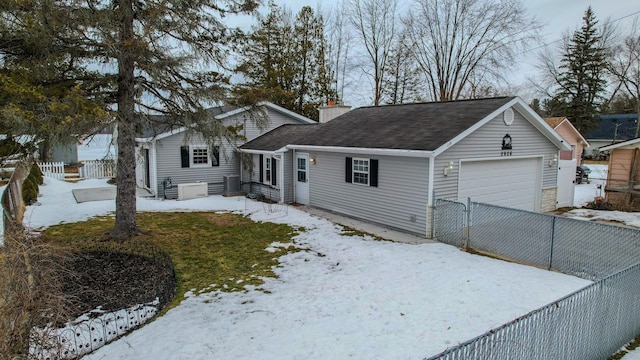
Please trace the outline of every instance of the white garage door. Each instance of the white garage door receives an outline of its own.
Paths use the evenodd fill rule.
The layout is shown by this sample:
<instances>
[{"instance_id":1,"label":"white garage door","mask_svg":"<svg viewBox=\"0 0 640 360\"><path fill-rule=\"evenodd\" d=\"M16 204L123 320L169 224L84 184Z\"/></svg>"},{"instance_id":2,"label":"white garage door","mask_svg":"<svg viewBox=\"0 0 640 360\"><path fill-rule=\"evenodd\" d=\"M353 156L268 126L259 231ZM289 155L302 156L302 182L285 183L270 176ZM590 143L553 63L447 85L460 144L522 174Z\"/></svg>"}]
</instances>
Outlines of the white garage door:
<instances>
[{"instance_id":1,"label":"white garage door","mask_svg":"<svg viewBox=\"0 0 640 360\"><path fill-rule=\"evenodd\" d=\"M506 159L486 161L470 161L461 163L459 186L459 200L465 200L470 197L473 201L533 211L539 211L539 199L541 192L541 158L528 158L526 159Z\"/></svg>"}]
</instances>

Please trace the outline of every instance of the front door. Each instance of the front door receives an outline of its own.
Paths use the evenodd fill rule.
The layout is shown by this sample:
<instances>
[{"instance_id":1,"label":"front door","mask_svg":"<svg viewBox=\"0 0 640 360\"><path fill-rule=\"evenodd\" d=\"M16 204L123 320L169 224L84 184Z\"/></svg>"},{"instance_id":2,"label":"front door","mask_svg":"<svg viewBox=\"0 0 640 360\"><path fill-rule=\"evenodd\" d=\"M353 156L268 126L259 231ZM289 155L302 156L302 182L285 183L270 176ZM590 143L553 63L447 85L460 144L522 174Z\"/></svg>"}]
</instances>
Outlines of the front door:
<instances>
[{"instance_id":1,"label":"front door","mask_svg":"<svg viewBox=\"0 0 640 360\"><path fill-rule=\"evenodd\" d=\"M309 204L309 173L308 168L309 162L309 158L308 154L296 154L295 179L295 191L296 203L307 205Z\"/></svg>"}]
</instances>

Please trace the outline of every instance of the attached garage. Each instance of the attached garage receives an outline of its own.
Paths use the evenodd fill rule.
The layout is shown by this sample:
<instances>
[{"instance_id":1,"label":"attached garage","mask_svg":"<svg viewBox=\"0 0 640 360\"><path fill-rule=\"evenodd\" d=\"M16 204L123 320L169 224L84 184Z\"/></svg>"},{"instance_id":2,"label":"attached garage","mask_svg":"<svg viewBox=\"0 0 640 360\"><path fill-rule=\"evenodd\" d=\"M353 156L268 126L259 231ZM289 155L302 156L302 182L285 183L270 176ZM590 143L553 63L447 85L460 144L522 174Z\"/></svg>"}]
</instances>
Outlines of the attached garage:
<instances>
[{"instance_id":1,"label":"attached garage","mask_svg":"<svg viewBox=\"0 0 640 360\"><path fill-rule=\"evenodd\" d=\"M531 158L514 158L494 160L481 160L461 161L459 181L459 200L470 198L474 201L490 203L496 205L534 211L540 211L540 197L542 185L542 158L538 157Z\"/></svg>"},{"instance_id":2,"label":"attached garage","mask_svg":"<svg viewBox=\"0 0 640 360\"><path fill-rule=\"evenodd\" d=\"M556 209L559 150L571 150L569 145L525 103L517 97L492 98L367 107L355 109L317 126L285 125L241 146L242 151L283 156L308 158L303 189L297 186L299 168L280 169L285 186L294 190L295 199L304 194L298 202L405 231L431 236L434 200L440 199L481 202L531 211L550 211Z\"/></svg>"}]
</instances>

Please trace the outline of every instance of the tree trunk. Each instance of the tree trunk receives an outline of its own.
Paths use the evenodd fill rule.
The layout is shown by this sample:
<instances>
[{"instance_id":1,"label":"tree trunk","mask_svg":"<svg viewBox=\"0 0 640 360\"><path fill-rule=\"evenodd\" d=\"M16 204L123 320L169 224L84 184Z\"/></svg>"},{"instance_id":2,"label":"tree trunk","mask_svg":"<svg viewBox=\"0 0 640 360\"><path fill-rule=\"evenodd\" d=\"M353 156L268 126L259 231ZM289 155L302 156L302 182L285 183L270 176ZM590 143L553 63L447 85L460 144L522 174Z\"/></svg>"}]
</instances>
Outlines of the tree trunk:
<instances>
[{"instance_id":1,"label":"tree trunk","mask_svg":"<svg viewBox=\"0 0 640 360\"><path fill-rule=\"evenodd\" d=\"M134 64L135 41L133 29L133 21L134 17L132 0L116 0L118 18L120 22L120 34L119 53L117 58L119 70L117 88L117 144L118 148L117 165L116 219L114 228L110 237L121 240L125 240L140 233L136 223L136 195L135 172L135 106L134 102L135 96Z\"/></svg>"}]
</instances>

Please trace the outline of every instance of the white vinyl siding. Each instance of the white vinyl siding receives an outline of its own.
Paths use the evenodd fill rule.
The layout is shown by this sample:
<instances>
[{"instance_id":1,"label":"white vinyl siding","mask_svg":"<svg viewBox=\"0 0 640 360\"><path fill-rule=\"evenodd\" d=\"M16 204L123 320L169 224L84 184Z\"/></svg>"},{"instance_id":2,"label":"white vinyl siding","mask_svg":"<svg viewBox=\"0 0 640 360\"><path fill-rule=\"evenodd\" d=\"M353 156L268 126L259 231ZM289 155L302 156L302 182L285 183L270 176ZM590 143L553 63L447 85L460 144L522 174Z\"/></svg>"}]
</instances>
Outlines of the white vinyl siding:
<instances>
[{"instance_id":1,"label":"white vinyl siding","mask_svg":"<svg viewBox=\"0 0 640 360\"><path fill-rule=\"evenodd\" d=\"M161 198L163 194L163 187L162 182L166 177L170 177L174 186L181 183L206 182L208 185L208 190L209 194L222 194L224 189L223 176L230 175L239 174L239 159L231 147L225 144L219 145L218 152L219 166L212 166L210 161L213 157L213 152L209 150L209 164L190 167L181 167L181 147L185 146L189 146L190 150L190 163L191 161L191 147L206 143L201 139L197 138L192 138L185 145L185 138L183 132L157 141L156 151L157 171L157 193ZM177 187L167 190L167 198L173 198L177 197Z\"/></svg>"},{"instance_id":2,"label":"white vinyl siding","mask_svg":"<svg viewBox=\"0 0 640 360\"><path fill-rule=\"evenodd\" d=\"M428 199L428 178L429 160L425 158L416 158L381 156L377 155L370 157L378 160L378 166L377 187L371 186L357 186L345 180L345 158L354 156L353 154L339 153L315 152L309 155L316 159L315 164L309 167L309 201L310 205L365 220L425 236L426 225L426 206Z\"/></svg>"},{"instance_id":3,"label":"white vinyl siding","mask_svg":"<svg viewBox=\"0 0 640 360\"><path fill-rule=\"evenodd\" d=\"M551 158L558 153L558 148L521 115L518 111L514 111L515 115L512 125L506 126L503 121L501 114L441 154L435 159L434 184L435 198L458 199L458 191L459 162L477 159L492 160L542 156L542 183L541 188L555 187L557 183L557 167L548 165ZM503 137L508 133L512 140L511 156L502 156L501 146ZM456 164L447 176L443 176L443 170L451 160Z\"/></svg>"}]
</instances>

